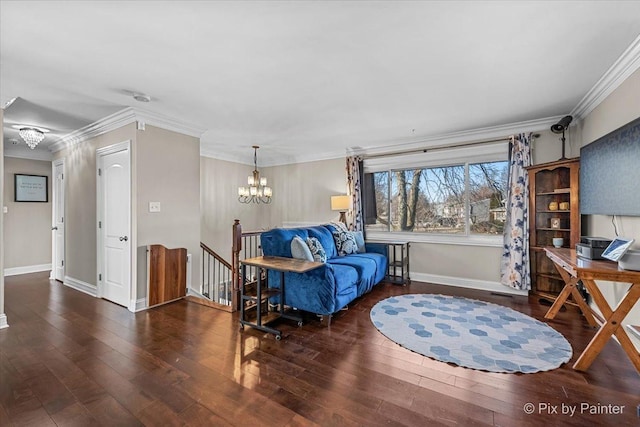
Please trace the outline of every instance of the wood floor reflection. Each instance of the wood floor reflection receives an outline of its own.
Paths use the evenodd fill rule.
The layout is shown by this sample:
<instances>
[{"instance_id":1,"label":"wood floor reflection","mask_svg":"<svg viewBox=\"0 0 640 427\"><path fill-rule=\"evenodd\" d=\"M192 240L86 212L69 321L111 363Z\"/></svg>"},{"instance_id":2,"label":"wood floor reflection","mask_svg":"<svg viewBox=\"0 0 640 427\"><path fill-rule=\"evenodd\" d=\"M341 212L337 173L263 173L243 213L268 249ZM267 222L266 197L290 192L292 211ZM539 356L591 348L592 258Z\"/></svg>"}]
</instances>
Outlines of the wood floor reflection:
<instances>
[{"instance_id":1,"label":"wood floor reflection","mask_svg":"<svg viewBox=\"0 0 640 427\"><path fill-rule=\"evenodd\" d=\"M115 304L83 294L48 279L48 273L6 277L5 304L10 327L0 331L0 426L92 425L293 426L408 425L412 426L529 425L640 425L636 412L640 401L640 377L617 344L611 340L586 374L575 371L570 367L595 333L576 311L568 309L549 324L568 338L575 352L571 362L553 371L534 374L499 374L476 371L441 363L401 348L380 334L369 320L370 307L387 296L408 293L439 293L463 296L501 304L541 320L547 308L532 297L512 297L416 282L406 287L382 284L337 315L328 329L312 318L301 328L286 320L277 325L285 332L282 341L248 328L240 333L237 316L183 300L134 314ZM621 415L581 413L581 404L624 406ZM526 403L534 404L534 414L528 415L524 410ZM577 407L573 416L561 413L563 408Z\"/></svg>"}]
</instances>

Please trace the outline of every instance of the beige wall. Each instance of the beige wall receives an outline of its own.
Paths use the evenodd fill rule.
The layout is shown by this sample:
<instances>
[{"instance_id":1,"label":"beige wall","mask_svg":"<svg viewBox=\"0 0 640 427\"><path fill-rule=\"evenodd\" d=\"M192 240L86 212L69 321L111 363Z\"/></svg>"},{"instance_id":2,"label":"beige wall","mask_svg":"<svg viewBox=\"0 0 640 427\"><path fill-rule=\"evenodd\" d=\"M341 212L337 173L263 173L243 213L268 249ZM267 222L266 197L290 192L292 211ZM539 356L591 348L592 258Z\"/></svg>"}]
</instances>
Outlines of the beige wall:
<instances>
[{"instance_id":1,"label":"beige wall","mask_svg":"<svg viewBox=\"0 0 640 427\"><path fill-rule=\"evenodd\" d=\"M198 289L200 278L200 183L200 147L199 139L148 125L145 131L137 131L136 157L137 229L137 247L153 244L161 244L169 248L185 248L192 256L192 286ZM161 202L161 212L149 213L149 202ZM146 295L146 283L139 281L138 286L138 299ZM145 263L144 258L137 263Z\"/></svg>"},{"instance_id":2,"label":"beige wall","mask_svg":"<svg viewBox=\"0 0 640 427\"><path fill-rule=\"evenodd\" d=\"M65 158L65 246L65 275L71 278L96 287L97 264L96 209L96 149L129 140L135 145L136 129L133 123L62 150L54 154L54 159Z\"/></svg>"},{"instance_id":3,"label":"beige wall","mask_svg":"<svg viewBox=\"0 0 640 427\"><path fill-rule=\"evenodd\" d=\"M199 281L200 202L199 139L147 125L145 131L136 131L136 124L132 123L56 153L54 159L65 157L66 179L66 276L95 287L97 270L96 203L96 149L130 140L132 153L132 204L133 216L132 225L134 252L139 253L136 248L151 244L162 244L170 248L185 247L192 255L193 281ZM146 259L141 259L132 265L137 283L137 299L145 298L147 290L145 284L135 267L144 267ZM161 202L161 213L148 213L149 201Z\"/></svg>"},{"instance_id":4,"label":"beige wall","mask_svg":"<svg viewBox=\"0 0 640 427\"><path fill-rule=\"evenodd\" d=\"M206 157L200 157L201 241L231 263L232 226L235 218L240 220L244 231L255 231L269 228L270 222L268 218L272 205L246 205L238 202L238 186L246 184L247 176L251 174L253 167L237 163ZM271 177L261 170L268 179L270 185L272 182Z\"/></svg>"},{"instance_id":5,"label":"beige wall","mask_svg":"<svg viewBox=\"0 0 640 427\"><path fill-rule=\"evenodd\" d=\"M269 211L271 223L279 225L286 223L326 223L339 218L339 213L331 210L330 205L331 195L347 194L346 177L346 158L334 159L270 167L265 169L265 174L273 185L274 197L273 208Z\"/></svg>"},{"instance_id":6,"label":"beige wall","mask_svg":"<svg viewBox=\"0 0 640 427\"><path fill-rule=\"evenodd\" d=\"M330 210L330 196L346 193L345 158L263 168L259 168L261 175L267 178L274 195L271 204L245 204L238 202L237 190L239 185L246 185L247 179L253 169L252 166L205 157L201 157L201 168L202 241L227 260L231 261L231 231L234 218L240 220L244 231L266 230L271 228L294 223L325 223L338 218L338 214Z\"/></svg>"},{"instance_id":7,"label":"beige wall","mask_svg":"<svg viewBox=\"0 0 640 427\"><path fill-rule=\"evenodd\" d=\"M640 70L637 70L580 123L583 138L582 146L586 145L633 120L640 117ZM613 238L615 234L611 216L591 215L582 219L586 224L588 235ZM616 217L620 236L636 238L634 249L640 249L640 217ZM627 288L627 284L617 284L609 282L602 282L600 287L604 295L613 307L622 299ZM624 323L629 324L640 325L640 303L636 305L630 313ZM636 346L640 351L640 339L634 339Z\"/></svg>"},{"instance_id":8,"label":"beige wall","mask_svg":"<svg viewBox=\"0 0 640 427\"><path fill-rule=\"evenodd\" d=\"M52 218L52 201L51 162L45 161L6 157L4 157L4 206L8 207L8 212L3 216L6 228L4 234L6 251L4 255L4 265L6 269L47 265L51 265L51 248L52 234L51 230ZM15 173L35 175L43 175L48 177L48 203L37 203L15 202L14 191L14 177Z\"/></svg>"}]
</instances>

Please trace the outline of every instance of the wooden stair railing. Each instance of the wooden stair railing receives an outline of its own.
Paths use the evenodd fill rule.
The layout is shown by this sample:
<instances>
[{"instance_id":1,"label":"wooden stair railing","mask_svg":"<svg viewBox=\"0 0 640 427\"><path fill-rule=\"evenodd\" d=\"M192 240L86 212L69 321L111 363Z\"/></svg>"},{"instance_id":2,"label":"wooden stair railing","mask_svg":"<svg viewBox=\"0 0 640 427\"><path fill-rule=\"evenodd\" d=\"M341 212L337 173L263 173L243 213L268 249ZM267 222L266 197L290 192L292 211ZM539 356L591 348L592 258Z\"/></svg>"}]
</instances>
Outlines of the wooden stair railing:
<instances>
[{"instance_id":1,"label":"wooden stair railing","mask_svg":"<svg viewBox=\"0 0 640 427\"><path fill-rule=\"evenodd\" d=\"M243 285L240 270L240 260L261 256L262 252L260 244L260 237L263 231L242 232L242 227L239 220L235 219L232 228L232 258L233 276L234 292L233 305L235 310L239 310L241 301L240 294L240 290ZM244 286L250 286L255 282L258 272L255 267L247 266L247 276L245 280Z\"/></svg>"},{"instance_id":2,"label":"wooden stair railing","mask_svg":"<svg viewBox=\"0 0 640 427\"><path fill-rule=\"evenodd\" d=\"M207 305L227 311L235 311L235 307L233 297L234 293L233 288L233 268L231 264L205 244L201 242L200 246L202 250L202 294L212 303Z\"/></svg>"},{"instance_id":3,"label":"wooden stair railing","mask_svg":"<svg viewBox=\"0 0 640 427\"><path fill-rule=\"evenodd\" d=\"M240 294L241 285L240 268L240 260L262 255L260 244L260 236L262 232L251 232L243 233L239 220L234 220L232 231L232 259L231 264L204 243L199 244L202 250L202 295L205 299L190 296L186 297L191 301L227 311L232 312L239 310L241 301ZM248 267L244 285L246 290L255 284L257 272L254 267Z\"/></svg>"}]
</instances>

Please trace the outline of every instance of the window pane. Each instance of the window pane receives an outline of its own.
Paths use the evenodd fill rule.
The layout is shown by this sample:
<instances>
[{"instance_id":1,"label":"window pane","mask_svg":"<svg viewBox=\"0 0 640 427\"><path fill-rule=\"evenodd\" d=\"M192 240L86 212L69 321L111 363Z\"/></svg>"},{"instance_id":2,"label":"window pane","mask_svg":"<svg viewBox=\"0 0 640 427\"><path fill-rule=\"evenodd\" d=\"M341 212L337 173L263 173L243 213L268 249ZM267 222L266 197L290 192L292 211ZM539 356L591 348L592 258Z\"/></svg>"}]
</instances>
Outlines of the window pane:
<instances>
[{"instance_id":1,"label":"window pane","mask_svg":"<svg viewBox=\"0 0 640 427\"><path fill-rule=\"evenodd\" d=\"M398 171L393 171L391 177L391 231L406 231L436 233L457 234L465 232L465 200L464 193L465 183L464 174L465 169L463 165L447 167Z\"/></svg>"},{"instance_id":2,"label":"window pane","mask_svg":"<svg viewBox=\"0 0 640 427\"><path fill-rule=\"evenodd\" d=\"M507 196L506 191L508 183L508 161L487 163L471 164L469 168L470 230L472 234L487 234L491 235L502 234L506 217L505 201Z\"/></svg>"},{"instance_id":3,"label":"window pane","mask_svg":"<svg viewBox=\"0 0 640 427\"><path fill-rule=\"evenodd\" d=\"M365 194L364 201L365 219L367 226L367 230L373 230L388 231L389 213L388 214L389 205L388 201L389 173L385 172L366 173L364 187Z\"/></svg>"}]
</instances>

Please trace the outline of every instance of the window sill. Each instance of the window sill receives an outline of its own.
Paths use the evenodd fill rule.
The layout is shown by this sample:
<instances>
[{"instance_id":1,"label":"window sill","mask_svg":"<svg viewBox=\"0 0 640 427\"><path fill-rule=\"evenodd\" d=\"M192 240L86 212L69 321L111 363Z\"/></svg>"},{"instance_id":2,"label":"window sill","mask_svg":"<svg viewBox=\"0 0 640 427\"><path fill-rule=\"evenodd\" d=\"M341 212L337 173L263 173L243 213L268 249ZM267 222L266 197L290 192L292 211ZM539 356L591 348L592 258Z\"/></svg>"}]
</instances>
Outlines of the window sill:
<instances>
[{"instance_id":1,"label":"window sill","mask_svg":"<svg viewBox=\"0 0 640 427\"><path fill-rule=\"evenodd\" d=\"M383 241L394 241L403 240L415 243L445 244L450 245L493 247L501 248L503 245L503 240L502 236L481 236L475 235L467 236L427 234L408 232L393 232L371 231L366 231L366 235L367 239L372 239Z\"/></svg>"}]
</instances>

